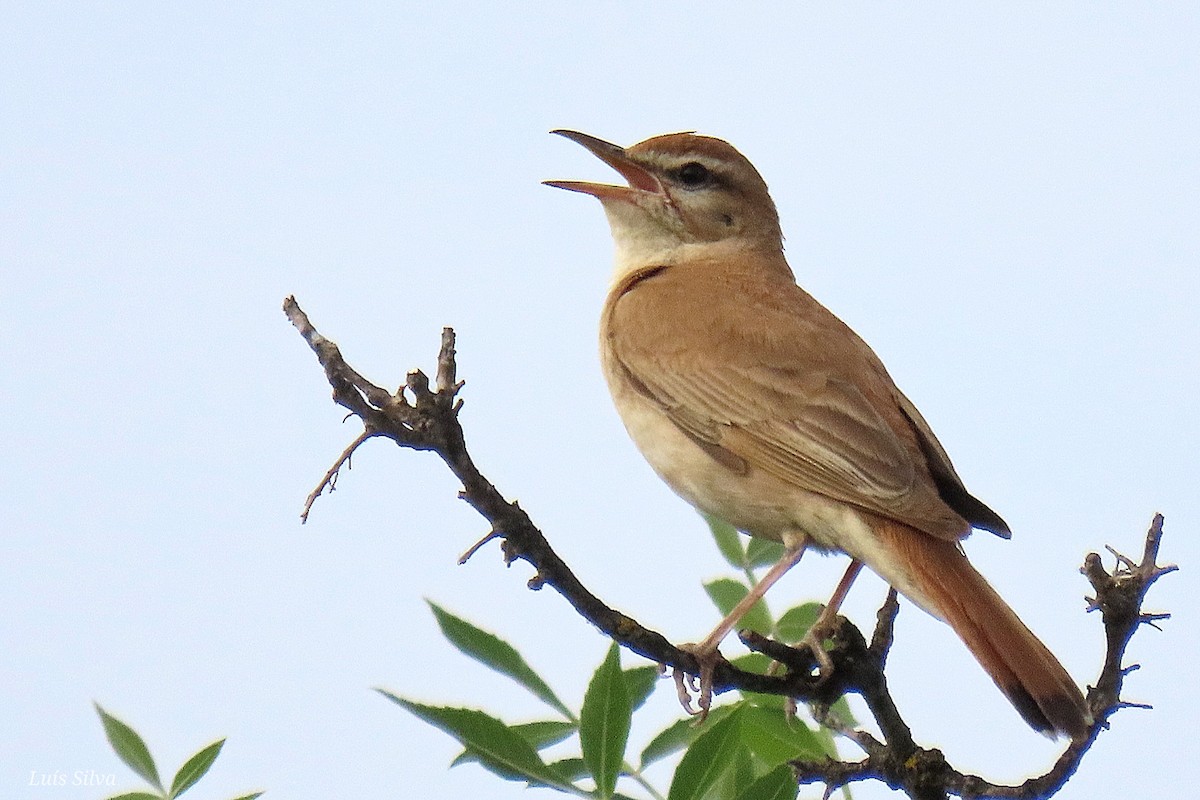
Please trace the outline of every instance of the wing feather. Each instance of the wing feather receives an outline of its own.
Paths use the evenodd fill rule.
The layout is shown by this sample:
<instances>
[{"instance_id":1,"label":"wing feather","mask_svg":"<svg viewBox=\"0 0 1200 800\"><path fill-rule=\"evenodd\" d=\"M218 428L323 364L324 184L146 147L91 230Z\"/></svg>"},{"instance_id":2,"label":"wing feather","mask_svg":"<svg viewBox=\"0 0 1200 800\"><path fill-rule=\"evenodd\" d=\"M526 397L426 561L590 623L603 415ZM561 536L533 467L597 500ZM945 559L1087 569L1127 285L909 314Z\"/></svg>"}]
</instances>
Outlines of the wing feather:
<instances>
[{"instance_id":1,"label":"wing feather","mask_svg":"<svg viewBox=\"0 0 1200 800\"><path fill-rule=\"evenodd\" d=\"M781 380L777 371L703 361L684 371L666 364L647 364L644 359L621 359L626 369L633 373L671 420L692 436L733 451L736 455L788 482L831 497L861 505L866 497L882 507L903 497L912 490L915 474L912 460L893 431L853 384L827 377L808 376L804 381Z\"/></svg>"},{"instance_id":2,"label":"wing feather","mask_svg":"<svg viewBox=\"0 0 1200 800\"><path fill-rule=\"evenodd\" d=\"M932 433L896 388L878 358L850 329L781 273L776 282L764 281L762 273L742 274L716 263L651 269L627 276L610 294L603 321L606 367L655 404L675 426L717 459L747 469L759 469L791 485L909 524L939 538L957 539L969 533L968 517L945 500L944 487L986 509L966 493ZM753 325L745 324L747 306L758 312ZM734 302L738 307L722 313L720 307Z\"/></svg>"}]
</instances>

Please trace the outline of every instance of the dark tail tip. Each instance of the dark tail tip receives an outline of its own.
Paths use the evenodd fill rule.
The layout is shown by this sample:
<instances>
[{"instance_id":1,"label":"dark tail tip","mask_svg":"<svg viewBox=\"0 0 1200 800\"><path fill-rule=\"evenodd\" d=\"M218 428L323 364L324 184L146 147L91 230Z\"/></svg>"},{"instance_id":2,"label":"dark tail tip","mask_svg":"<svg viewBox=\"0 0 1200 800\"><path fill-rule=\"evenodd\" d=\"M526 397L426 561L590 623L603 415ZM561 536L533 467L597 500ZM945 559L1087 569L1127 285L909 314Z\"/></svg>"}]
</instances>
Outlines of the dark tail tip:
<instances>
[{"instance_id":1,"label":"dark tail tip","mask_svg":"<svg viewBox=\"0 0 1200 800\"><path fill-rule=\"evenodd\" d=\"M1017 684L1000 687L1023 719L1036 731L1051 738L1065 735L1074 740L1085 738L1089 734L1093 720L1078 691L1074 689L1053 694L1044 694L1036 698L1022 686Z\"/></svg>"}]
</instances>

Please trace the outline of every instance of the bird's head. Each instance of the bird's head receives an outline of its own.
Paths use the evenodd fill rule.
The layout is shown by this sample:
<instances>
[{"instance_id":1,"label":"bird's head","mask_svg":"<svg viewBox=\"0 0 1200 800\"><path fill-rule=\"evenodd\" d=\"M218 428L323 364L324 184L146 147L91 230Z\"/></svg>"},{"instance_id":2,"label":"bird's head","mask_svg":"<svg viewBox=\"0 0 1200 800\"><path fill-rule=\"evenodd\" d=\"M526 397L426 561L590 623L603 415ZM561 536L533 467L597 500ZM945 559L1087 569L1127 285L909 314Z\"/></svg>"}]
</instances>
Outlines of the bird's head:
<instances>
[{"instance_id":1,"label":"bird's head","mask_svg":"<svg viewBox=\"0 0 1200 800\"><path fill-rule=\"evenodd\" d=\"M673 260L682 249L719 242L778 251L783 247L778 215L763 178L747 159L724 140L686 132L657 136L625 148L579 132L556 129L555 133L578 143L619 172L628 186L575 181L545 181L547 185L592 195L603 203L618 250L618 262L634 267L656 260Z\"/></svg>"}]
</instances>

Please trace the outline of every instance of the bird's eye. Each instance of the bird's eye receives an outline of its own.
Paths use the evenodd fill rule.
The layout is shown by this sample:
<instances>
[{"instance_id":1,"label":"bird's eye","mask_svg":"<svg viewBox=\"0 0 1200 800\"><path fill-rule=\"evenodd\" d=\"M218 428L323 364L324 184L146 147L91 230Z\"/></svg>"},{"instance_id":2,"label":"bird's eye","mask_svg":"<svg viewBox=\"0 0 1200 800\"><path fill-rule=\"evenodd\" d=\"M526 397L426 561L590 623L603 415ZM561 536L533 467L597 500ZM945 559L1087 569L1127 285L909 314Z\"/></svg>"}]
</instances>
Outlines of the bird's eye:
<instances>
[{"instance_id":1,"label":"bird's eye","mask_svg":"<svg viewBox=\"0 0 1200 800\"><path fill-rule=\"evenodd\" d=\"M709 169L699 162L688 162L678 169L677 174L678 178L682 185L688 188L697 188L706 184L711 180L711 174Z\"/></svg>"}]
</instances>

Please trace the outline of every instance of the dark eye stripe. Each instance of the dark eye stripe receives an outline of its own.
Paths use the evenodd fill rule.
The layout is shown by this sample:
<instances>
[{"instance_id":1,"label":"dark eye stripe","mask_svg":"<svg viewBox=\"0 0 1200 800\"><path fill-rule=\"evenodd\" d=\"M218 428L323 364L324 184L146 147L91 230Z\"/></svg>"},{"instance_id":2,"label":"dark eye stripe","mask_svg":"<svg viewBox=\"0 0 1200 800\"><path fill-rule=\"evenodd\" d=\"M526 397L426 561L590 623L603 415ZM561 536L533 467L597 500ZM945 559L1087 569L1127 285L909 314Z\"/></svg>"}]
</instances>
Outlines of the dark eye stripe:
<instances>
[{"instance_id":1,"label":"dark eye stripe","mask_svg":"<svg viewBox=\"0 0 1200 800\"><path fill-rule=\"evenodd\" d=\"M676 176L679 182L686 188L698 188L712 182L713 176L709 169L702 164L694 161L685 164L676 171Z\"/></svg>"}]
</instances>

